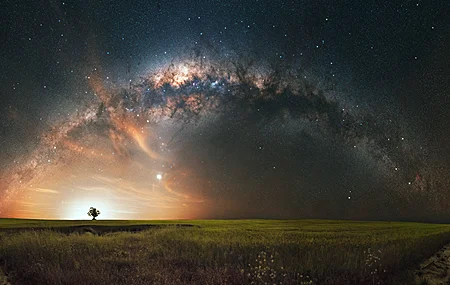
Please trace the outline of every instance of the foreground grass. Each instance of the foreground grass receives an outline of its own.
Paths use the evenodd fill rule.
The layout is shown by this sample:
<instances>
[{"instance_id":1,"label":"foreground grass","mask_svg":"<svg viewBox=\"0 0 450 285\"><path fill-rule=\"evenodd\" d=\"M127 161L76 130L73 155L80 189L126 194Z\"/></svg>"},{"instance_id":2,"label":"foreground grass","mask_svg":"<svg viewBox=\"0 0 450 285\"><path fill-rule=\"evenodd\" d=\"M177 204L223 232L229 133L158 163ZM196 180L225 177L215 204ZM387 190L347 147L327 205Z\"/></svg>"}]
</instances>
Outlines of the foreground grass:
<instances>
[{"instance_id":1,"label":"foreground grass","mask_svg":"<svg viewBox=\"0 0 450 285\"><path fill-rule=\"evenodd\" d=\"M0 228L49 228L43 231L0 231L0 264L15 284L409 284L413 281L410 270L450 241L450 226L413 223L330 221L316 220L290 220L178 221L48 221L0 219ZM151 229L136 233L111 233L100 236L75 234L67 235L52 231L51 227L86 225L174 224L186 223L199 226L188 228L163 227Z\"/></svg>"}]
</instances>

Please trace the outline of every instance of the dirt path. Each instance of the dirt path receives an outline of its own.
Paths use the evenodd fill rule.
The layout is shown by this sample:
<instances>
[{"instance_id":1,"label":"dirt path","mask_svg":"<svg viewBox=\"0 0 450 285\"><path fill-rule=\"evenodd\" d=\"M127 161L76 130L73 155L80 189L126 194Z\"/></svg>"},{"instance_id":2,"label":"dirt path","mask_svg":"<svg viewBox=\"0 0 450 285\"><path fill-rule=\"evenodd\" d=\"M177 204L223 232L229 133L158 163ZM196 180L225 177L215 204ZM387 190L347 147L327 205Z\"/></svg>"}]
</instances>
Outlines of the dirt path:
<instances>
[{"instance_id":1,"label":"dirt path","mask_svg":"<svg viewBox=\"0 0 450 285\"><path fill-rule=\"evenodd\" d=\"M441 250L431 257L425 261L420 265L420 269L415 272L417 284L438 285L448 285L450 278L450 243L449 245L444 246Z\"/></svg>"}]
</instances>

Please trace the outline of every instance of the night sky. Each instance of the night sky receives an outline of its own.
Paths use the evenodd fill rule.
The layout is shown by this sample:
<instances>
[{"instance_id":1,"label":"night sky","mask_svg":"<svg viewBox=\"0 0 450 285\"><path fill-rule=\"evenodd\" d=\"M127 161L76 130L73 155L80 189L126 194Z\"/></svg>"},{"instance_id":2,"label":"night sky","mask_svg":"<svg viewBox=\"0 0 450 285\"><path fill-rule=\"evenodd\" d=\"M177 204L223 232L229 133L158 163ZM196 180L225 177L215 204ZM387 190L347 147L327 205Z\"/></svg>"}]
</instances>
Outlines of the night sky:
<instances>
[{"instance_id":1,"label":"night sky","mask_svg":"<svg viewBox=\"0 0 450 285\"><path fill-rule=\"evenodd\" d=\"M406 220L450 222L450 1L279 1L275 0L183 1L8 1L1 3L0 97L0 217L71 219L88 219L87 211L91 205L101 210L103 219L268 218L309 218Z\"/></svg>"}]
</instances>

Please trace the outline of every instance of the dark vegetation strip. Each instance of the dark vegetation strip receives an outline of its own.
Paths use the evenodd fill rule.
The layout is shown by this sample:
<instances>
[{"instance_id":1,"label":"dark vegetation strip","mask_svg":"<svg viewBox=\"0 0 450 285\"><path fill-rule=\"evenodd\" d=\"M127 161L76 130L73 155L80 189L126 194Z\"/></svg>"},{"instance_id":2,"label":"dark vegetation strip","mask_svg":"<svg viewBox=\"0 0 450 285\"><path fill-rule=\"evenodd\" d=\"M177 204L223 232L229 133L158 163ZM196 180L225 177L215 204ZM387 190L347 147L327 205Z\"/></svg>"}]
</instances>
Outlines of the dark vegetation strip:
<instances>
[{"instance_id":1,"label":"dark vegetation strip","mask_svg":"<svg viewBox=\"0 0 450 285\"><path fill-rule=\"evenodd\" d=\"M10 228L0 229L0 231L9 232L34 231L49 231L49 230L60 233L66 234L79 233L77 234L89 233L97 235L101 235L106 233L121 232L138 232L151 229L172 228L180 228L201 227L197 225L187 224L143 224L141 225L125 225L119 226L97 225L80 225L74 226L52 227L40 227L18 228Z\"/></svg>"}]
</instances>

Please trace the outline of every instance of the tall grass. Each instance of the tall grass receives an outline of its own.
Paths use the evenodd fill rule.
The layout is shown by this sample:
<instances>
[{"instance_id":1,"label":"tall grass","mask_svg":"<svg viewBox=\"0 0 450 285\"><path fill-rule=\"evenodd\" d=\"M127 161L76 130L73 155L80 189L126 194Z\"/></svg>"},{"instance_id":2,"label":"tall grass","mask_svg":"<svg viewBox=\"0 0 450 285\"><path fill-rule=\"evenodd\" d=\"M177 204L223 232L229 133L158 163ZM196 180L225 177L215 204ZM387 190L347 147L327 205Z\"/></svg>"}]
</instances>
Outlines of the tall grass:
<instances>
[{"instance_id":1,"label":"tall grass","mask_svg":"<svg viewBox=\"0 0 450 285\"><path fill-rule=\"evenodd\" d=\"M82 235L78 234L65 235L50 230L40 231L0 232L0 262L11 279L18 284L408 284L412 281L409 271L425 258L431 255L450 240L450 227L446 225L436 225L408 223L323 221L188 221L201 227L177 228L171 227L147 230L137 233L111 233L100 236L89 234Z\"/></svg>"}]
</instances>

